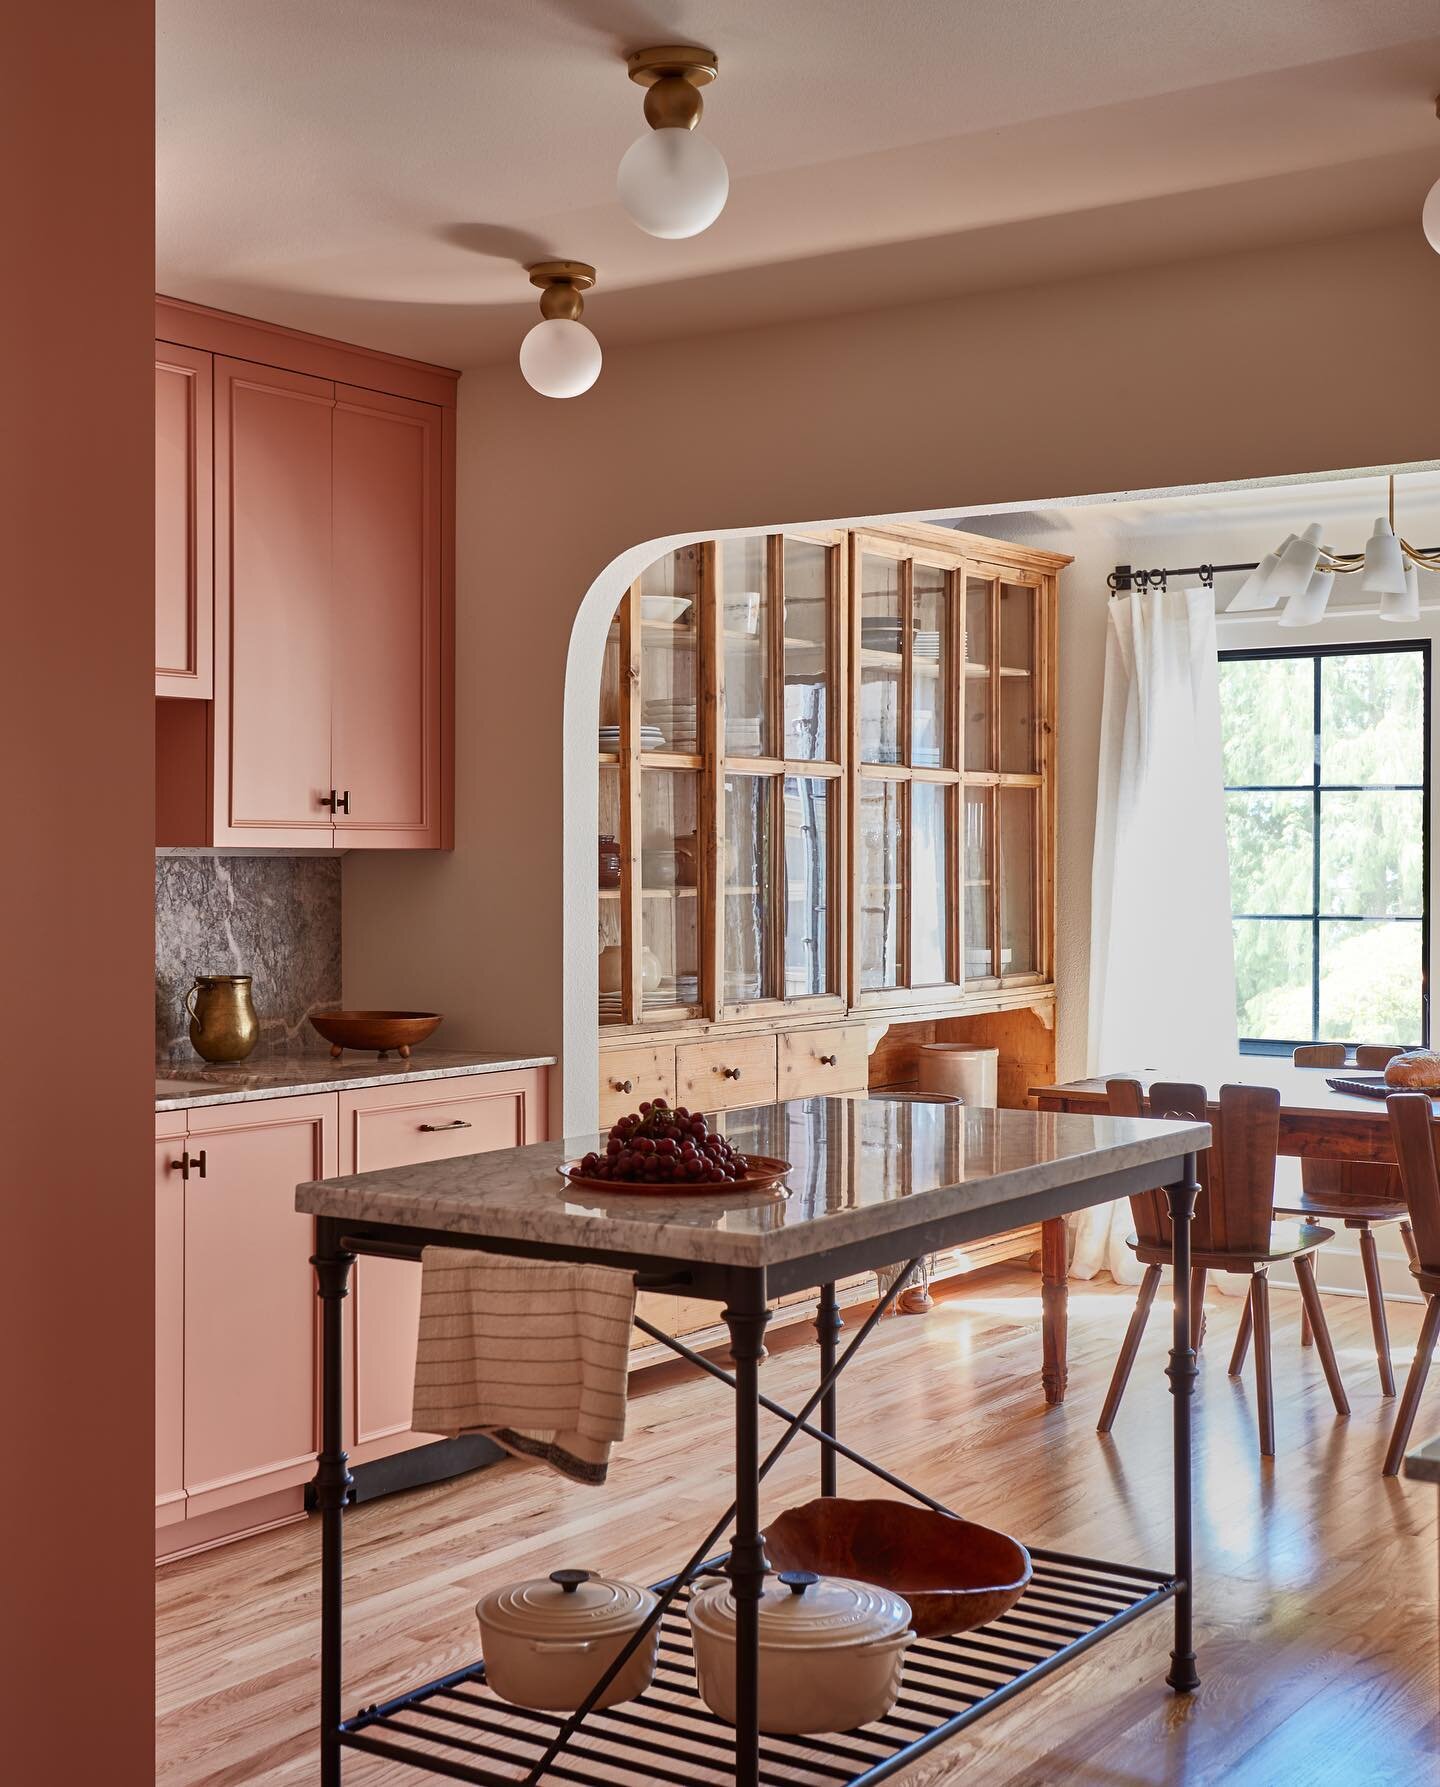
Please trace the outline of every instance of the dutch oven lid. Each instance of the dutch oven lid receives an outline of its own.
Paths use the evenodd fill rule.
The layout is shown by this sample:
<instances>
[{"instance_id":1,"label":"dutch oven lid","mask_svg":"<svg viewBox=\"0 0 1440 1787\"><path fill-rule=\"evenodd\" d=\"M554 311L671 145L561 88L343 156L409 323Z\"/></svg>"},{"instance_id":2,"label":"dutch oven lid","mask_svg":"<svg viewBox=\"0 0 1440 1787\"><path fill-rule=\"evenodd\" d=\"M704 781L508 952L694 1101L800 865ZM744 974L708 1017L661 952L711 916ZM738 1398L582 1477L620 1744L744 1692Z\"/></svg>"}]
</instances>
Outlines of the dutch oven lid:
<instances>
[{"instance_id":1,"label":"dutch oven lid","mask_svg":"<svg viewBox=\"0 0 1440 1787\"><path fill-rule=\"evenodd\" d=\"M558 1569L546 1577L512 1584L484 1595L476 1606L477 1616L496 1631L536 1640L592 1639L634 1631L655 1604L656 1598L647 1588L580 1569Z\"/></svg>"},{"instance_id":2,"label":"dutch oven lid","mask_svg":"<svg viewBox=\"0 0 1440 1787\"><path fill-rule=\"evenodd\" d=\"M872 1584L802 1571L785 1571L770 1580L760 1596L760 1646L768 1648L827 1650L870 1643L904 1633L911 1627L911 1608L901 1597ZM736 1618L732 1585L727 1581L703 1590L691 1601L690 1618L697 1628L733 1643Z\"/></svg>"}]
</instances>

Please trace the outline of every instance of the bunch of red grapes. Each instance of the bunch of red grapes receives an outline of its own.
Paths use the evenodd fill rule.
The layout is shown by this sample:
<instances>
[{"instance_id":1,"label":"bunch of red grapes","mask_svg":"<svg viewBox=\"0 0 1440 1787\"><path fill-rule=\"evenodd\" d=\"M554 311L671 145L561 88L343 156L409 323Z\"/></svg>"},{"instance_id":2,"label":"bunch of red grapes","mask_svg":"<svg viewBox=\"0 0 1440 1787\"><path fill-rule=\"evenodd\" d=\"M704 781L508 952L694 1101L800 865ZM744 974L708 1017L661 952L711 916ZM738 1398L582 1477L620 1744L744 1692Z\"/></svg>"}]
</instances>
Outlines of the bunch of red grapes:
<instances>
[{"instance_id":1,"label":"bunch of red grapes","mask_svg":"<svg viewBox=\"0 0 1440 1787\"><path fill-rule=\"evenodd\" d=\"M638 1112L620 1118L610 1130L604 1154L591 1152L569 1170L571 1178L585 1177L624 1183L710 1185L722 1185L744 1178L748 1168L747 1158L736 1152L725 1137L710 1130L704 1116L682 1107L670 1108L664 1099L641 1103Z\"/></svg>"}]
</instances>

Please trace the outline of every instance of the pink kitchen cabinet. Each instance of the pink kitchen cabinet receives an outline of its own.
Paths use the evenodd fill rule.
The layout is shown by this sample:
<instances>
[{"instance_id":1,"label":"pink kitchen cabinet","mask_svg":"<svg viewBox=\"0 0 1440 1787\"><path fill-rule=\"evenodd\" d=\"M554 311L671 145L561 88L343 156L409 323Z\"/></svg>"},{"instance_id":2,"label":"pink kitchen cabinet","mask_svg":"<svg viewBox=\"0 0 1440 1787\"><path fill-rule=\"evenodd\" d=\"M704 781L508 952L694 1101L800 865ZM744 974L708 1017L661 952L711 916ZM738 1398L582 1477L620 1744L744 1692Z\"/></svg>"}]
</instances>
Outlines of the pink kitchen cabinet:
<instances>
[{"instance_id":1,"label":"pink kitchen cabinet","mask_svg":"<svg viewBox=\"0 0 1440 1787\"><path fill-rule=\"evenodd\" d=\"M544 1068L340 1093L340 1172L361 1172L512 1147L546 1138L547 1076ZM363 1463L429 1441L436 1436L411 1432L410 1420L420 1295L420 1266L414 1263L361 1257L354 1268L348 1310L351 1323L347 1442L353 1463Z\"/></svg>"},{"instance_id":2,"label":"pink kitchen cabinet","mask_svg":"<svg viewBox=\"0 0 1440 1787\"><path fill-rule=\"evenodd\" d=\"M188 1520L289 1490L298 1493L313 1474L317 1445L317 1309L312 1266L313 1220L293 1208L296 1183L334 1174L336 1157L336 1102L333 1094L197 1108L188 1112L186 1147L193 1163L184 1190L184 1481Z\"/></svg>"},{"instance_id":3,"label":"pink kitchen cabinet","mask_svg":"<svg viewBox=\"0 0 1440 1787\"><path fill-rule=\"evenodd\" d=\"M186 1513L184 1454L185 1181L182 1164L186 1148L185 1112L157 1113L155 1153L155 1344L156 1378L155 1412L156 1528L182 1521Z\"/></svg>"},{"instance_id":4,"label":"pink kitchen cabinet","mask_svg":"<svg viewBox=\"0 0 1440 1787\"><path fill-rule=\"evenodd\" d=\"M155 343L156 695L209 700L213 692L213 634L212 357L209 353L166 342Z\"/></svg>"}]
</instances>

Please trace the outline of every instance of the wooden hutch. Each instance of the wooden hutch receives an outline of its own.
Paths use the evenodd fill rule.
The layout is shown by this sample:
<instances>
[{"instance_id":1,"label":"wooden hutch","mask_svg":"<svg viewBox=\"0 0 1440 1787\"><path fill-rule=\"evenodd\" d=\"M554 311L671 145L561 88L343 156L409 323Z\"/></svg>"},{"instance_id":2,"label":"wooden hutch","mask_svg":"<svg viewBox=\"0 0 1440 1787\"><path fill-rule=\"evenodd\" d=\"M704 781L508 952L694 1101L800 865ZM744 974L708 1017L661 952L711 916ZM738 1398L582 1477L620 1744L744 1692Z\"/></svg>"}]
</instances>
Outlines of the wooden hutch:
<instances>
[{"instance_id":1,"label":"wooden hutch","mask_svg":"<svg viewBox=\"0 0 1440 1787\"><path fill-rule=\"evenodd\" d=\"M1000 1104L1017 1105L1054 1074L1056 598L1065 557L920 523L853 531L808 530L695 543L650 565L622 599L609 631L602 674L599 747L600 1116L603 1124L654 1095L709 1111L819 1093L914 1085L919 1044L940 1039L998 1046ZM939 1274L1038 1250L1038 1230L1027 1229L936 1263ZM655 1320L691 1332L714 1317L660 1298Z\"/></svg>"}]
</instances>

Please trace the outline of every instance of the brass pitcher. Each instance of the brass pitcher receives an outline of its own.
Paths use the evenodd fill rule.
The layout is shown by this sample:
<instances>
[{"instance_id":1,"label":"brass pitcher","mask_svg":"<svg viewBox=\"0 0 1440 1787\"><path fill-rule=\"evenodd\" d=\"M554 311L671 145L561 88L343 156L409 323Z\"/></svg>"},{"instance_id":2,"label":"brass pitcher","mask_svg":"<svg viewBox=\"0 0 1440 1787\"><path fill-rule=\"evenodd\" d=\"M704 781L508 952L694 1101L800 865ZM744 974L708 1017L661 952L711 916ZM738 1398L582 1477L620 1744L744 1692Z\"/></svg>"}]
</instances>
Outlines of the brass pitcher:
<instances>
[{"instance_id":1,"label":"brass pitcher","mask_svg":"<svg viewBox=\"0 0 1440 1787\"><path fill-rule=\"evenodd\" d=\"M251 1002L251 975L200 975L184 1000L190 1016L189 1035L192 1046L203 1059L213 1062L233 1062L243 1060L253 1051L259 1036L259 1024Z\"/></svg>"}]
</instances>

